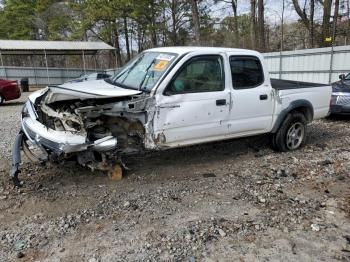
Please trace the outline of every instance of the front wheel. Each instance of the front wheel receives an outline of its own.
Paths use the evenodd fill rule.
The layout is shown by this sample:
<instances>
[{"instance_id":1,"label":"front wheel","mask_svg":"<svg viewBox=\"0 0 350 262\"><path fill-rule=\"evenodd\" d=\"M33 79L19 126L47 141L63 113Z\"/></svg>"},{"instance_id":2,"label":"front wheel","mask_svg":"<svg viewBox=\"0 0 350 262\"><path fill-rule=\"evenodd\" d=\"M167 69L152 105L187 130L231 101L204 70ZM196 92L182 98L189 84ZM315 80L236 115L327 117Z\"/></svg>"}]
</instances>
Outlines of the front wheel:
<instances>
[{"instance_id":1,"label":"front wheel","mask_svg":"<svg viewBox=\"0 0 350 262\"><path fill-rule=\"evenodd\" d=\"M294 112L287 115L280 128L276 133L272 135L272 146L275 150L284 152L289 151L295 150L299 148L304 144L306 137L307 121L304 115L298 112Z\"/></svg>"},{"instance_id":2,"label":"front wheel","mask_svg":"<svg viewBox=\"0 0 350 262\"><path fill-rule=\"evenodd\" d=\"M0 105L4 103L4 98L1 94L0 97Z\"/></svg>"}]
</instances>

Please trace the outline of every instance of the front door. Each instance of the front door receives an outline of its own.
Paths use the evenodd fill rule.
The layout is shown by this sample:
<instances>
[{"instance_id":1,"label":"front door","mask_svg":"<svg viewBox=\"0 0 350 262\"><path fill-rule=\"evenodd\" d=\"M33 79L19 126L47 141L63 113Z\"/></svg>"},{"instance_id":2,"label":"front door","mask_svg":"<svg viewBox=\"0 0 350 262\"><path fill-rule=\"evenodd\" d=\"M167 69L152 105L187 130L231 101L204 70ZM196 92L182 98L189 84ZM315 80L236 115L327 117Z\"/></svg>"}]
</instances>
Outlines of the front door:
<instances>
[{"instance_id":1,"label":"front door","mask_svg":"<svg viewBox=\"0 0 350 262\"><path fill-rule=\"evenodd\" d=\"M159 144L170 146L179 146L189 144L193 144L204 141L227 134L230 102L230 91L225 89L225 79L224 60L221 55L199 55L191 58L183 64L166 87L157 104L157 109L155 125L155 137Z\"/></svg>"}]
</instances>

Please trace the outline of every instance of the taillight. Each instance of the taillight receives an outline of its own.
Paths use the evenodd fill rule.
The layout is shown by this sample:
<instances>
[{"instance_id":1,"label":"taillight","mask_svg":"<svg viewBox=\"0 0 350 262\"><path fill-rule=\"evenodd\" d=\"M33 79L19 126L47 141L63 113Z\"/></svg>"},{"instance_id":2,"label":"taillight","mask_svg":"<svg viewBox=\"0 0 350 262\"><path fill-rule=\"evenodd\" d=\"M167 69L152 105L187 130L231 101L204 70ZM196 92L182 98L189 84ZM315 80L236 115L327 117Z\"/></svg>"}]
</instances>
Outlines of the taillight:
<instances>
[{"instance_id":1,"label":"taillight","mask_svg":"<svg viewBox=\"0 0 350 262\"><path fill-rule=\"evenodd\" d=\"M338 97L338 95L333 95L331 96L330 105L335 105L337 101Z\"/></svg>"}]
</instances>

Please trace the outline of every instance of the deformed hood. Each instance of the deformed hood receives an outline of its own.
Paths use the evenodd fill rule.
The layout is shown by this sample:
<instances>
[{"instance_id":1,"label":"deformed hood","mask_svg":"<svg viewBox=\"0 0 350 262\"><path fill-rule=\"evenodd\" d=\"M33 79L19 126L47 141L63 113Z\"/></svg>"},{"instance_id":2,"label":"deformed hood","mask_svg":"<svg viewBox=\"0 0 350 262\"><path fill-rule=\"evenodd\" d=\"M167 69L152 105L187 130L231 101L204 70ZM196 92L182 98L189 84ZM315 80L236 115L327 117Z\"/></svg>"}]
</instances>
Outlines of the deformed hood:
<instances>
[{"instance_id":1,"label":"deformed hood","mask_svg":"<svg viewBox=\"0 0 350 262\"><path fill-rule=\"evenodd\" d=\"M71 83L66 83L56 87L59 89L63 89L63 90L76 92L89 94L97 96L99 96L116 97L127 96L139 94L141 93L141 91L129 89L124 88L113 85L109 83L104 80L93 80L91 81Z\"/></svg>"},{"instance_id":2,"label":"deformed hood","mask_svg":"<svg viewBox=\"0 0 350 262\"><path fill-rule=\"evenodd\" d=\"M47 92L46 102L49 103L68 100L79 99L83 100L88 99L97 99L119 97L125 97L130 96L137 95L142 93L142 91L128 89L116 86L109 83L103 80L95 80L91 81L72 83L66 83L61 85L55 86L49 86L46 90L41 92L42 94Z\"/></svg>"}]
</instances>

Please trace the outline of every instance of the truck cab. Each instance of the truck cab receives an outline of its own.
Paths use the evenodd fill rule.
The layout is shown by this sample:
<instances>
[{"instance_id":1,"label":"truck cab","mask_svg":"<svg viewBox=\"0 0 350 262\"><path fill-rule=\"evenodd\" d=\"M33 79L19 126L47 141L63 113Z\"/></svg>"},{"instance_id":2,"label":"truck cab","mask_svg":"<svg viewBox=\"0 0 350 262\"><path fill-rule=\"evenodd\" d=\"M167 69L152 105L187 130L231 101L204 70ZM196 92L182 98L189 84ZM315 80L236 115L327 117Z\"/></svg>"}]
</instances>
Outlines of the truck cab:
<instances>
[{"instance_id":1,"label":"truck cab","mask_svg":"<svg viewBox=\"0 0 350 262\"><path fill-rule=\"evenodd\" d=\"M243 136L268 132L271 128L273 118L274 100L269 75L263 63L262 57L258 52L243 50L228 51L221 49L215 50L202 48L202 50L188 53L171 71L154 91L158 108L155 128L156 136L159 136L166 146L174 146L208 141L228 137Z\"/></svg>"}]
</instances>

